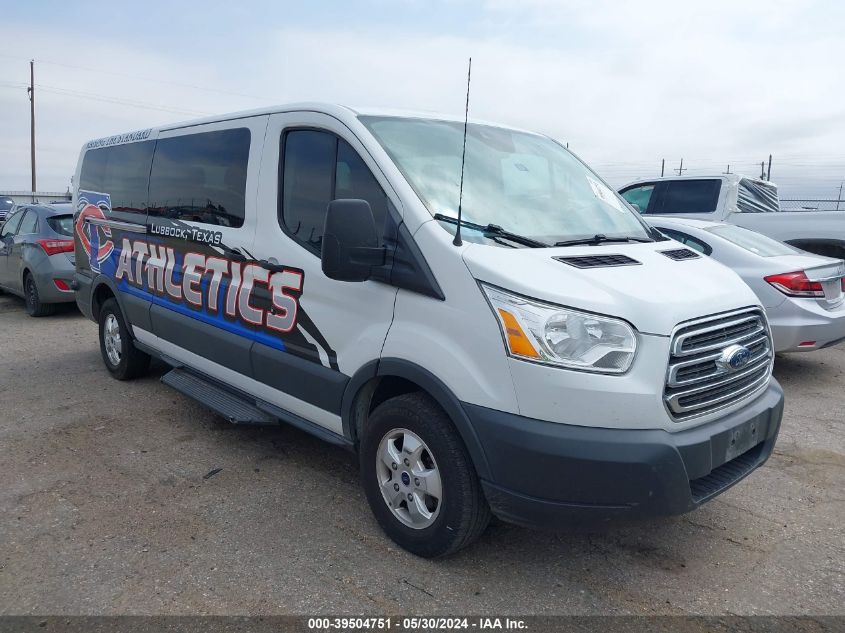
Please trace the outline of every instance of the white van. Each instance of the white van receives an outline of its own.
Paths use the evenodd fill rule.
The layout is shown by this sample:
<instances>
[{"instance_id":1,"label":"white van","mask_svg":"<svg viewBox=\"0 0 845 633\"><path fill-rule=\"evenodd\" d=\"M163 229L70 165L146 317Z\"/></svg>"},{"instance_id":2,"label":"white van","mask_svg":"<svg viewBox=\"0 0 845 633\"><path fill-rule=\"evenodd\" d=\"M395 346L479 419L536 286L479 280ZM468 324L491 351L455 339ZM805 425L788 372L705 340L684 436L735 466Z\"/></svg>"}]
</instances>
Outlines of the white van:
<instances>
[{"instance_id":1,"label":"white van","mask_svg":"<svg viewBox=\"0 0 845 633\"><path fill-rule=\"evenodd\" d=\"M376 520L397 544L423 557L445 555L467 545L482 533L491 515L528 526L565 526L575 520L674 514L690 511L748 475L771 455L782 416L783 391L771 376L773 353L766 317L754 294L728 269L660 235L580 160L548 136L472 121L467 128L460 236L457 232L464 121L446 117L358 111L338 106L301 104L211 118L90 141L83 147L74 180L77 301L82 311L98 323L103 360L111 374L122 381L143 373L153 355L173 367L161 380L237 424L291 424L359 454L361 478Z\"/></svg>"}]
</instances>

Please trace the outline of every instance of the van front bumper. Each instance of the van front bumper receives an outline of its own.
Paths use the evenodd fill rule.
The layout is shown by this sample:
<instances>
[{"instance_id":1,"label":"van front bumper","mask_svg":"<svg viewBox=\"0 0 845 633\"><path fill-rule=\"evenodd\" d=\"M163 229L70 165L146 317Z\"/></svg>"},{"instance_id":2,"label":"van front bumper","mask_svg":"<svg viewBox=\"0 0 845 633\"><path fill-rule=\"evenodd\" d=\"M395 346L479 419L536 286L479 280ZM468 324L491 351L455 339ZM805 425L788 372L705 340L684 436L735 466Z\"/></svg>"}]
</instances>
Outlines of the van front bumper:
<instances>
[{"instance_id":1,"label":"van front bumper","mask_svg":"<svg viewBox=\"0 0 845 633\"><path fill-rule=\"evenodd\" d=\"M783 410L783 390L773 378L766 391L743 408L715 421L682 431L612 429L569 425L537 420L464 403L464 407L487 460L489 477L482 478L482 485L493 513L508 522L537 527L562 527L576 523L679 514L692 510L732 486L765 462L771 454L779 431Z\"/></svg>"}]
</instances>

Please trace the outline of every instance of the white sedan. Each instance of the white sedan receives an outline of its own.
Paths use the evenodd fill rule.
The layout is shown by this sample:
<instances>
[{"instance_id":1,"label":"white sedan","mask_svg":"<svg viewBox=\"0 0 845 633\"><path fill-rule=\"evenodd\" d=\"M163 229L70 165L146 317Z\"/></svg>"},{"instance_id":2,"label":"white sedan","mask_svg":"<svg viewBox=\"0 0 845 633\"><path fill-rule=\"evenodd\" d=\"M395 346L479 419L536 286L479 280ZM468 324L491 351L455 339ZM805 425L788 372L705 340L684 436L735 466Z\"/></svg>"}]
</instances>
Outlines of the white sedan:
<instances>
[{"instance_id":1,"label":"white sedan","mask_svg":"<svg viewBox=\"0 0 845 633\"><path fill-rule=\"evenodd\" d=\"M845 339L845 264L842 260L810 254L750 230L724 223L653 216L646 218L648 222L667 236L733 269L754 291L766 310L777 352L809 351L833 345Z\"/></svg>"}]
</instances>

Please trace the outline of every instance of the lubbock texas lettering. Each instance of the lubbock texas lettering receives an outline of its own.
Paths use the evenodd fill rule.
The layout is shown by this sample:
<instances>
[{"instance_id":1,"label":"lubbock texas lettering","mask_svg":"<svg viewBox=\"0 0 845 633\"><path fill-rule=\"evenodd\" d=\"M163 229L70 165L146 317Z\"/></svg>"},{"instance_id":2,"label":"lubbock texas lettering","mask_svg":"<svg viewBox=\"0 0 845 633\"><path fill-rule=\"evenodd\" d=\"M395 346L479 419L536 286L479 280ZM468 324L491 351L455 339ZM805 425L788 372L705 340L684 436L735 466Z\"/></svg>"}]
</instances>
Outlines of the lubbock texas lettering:
<instances>
[{"instance_id":1,"label":"lubbock texas lettering","mask_svg":"<svg viewBox=\"0 0 845 633\"><path fill-rule=\"evenodd\" d=\"M123 238L114 276L118 281L125 280L132 285L142 288L146 287L150 292L177 302L185 301L195 307L216 315L222 308L226 316L281 332L289 332L295 327L298 310L298 299L303 289L303 272L292 268L272 273L260 265L233 261L228 259L194 252L179 254L172 248ZM258 283L267 286L273 307L268 310L251 304L251 293ZM225 292L221 303L220 290L225 284ZM208 284L202 285L202 279L208 274ZM176 265L179 255L182 259L182 266ZM177 280L175 272L181 271L181 277Z\"/></svg>"}]
</instances>

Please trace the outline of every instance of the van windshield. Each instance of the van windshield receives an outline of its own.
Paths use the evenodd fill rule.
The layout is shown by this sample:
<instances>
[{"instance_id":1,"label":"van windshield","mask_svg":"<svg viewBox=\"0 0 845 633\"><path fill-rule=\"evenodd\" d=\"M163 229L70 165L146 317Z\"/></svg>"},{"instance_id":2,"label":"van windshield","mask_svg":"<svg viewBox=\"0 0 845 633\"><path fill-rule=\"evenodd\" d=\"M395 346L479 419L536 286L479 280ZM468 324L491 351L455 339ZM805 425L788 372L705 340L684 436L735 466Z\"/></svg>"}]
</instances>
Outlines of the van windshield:
<instances>
[{"instance_id":1,"label":"van windshield","mask_svg":"<svg viewBox=\"0 0 845 633\"><path fill-rule=\"evenodd\" d=\"M551 245L557 243L603 236L609 238L649 241L649 229L623 199L563 146L544 136L481 124L469 124L467 128L466 155L463 186L462 219L481 226L496 225L507 231ZM431 213L457 218L464 122L397 117L361 116L361 120L386 151ZM464 234L468 240L481 241L482 237L469 232ZM443 226L454 233L454 223L443 222Z\"/></svg>"}]
</instances>

